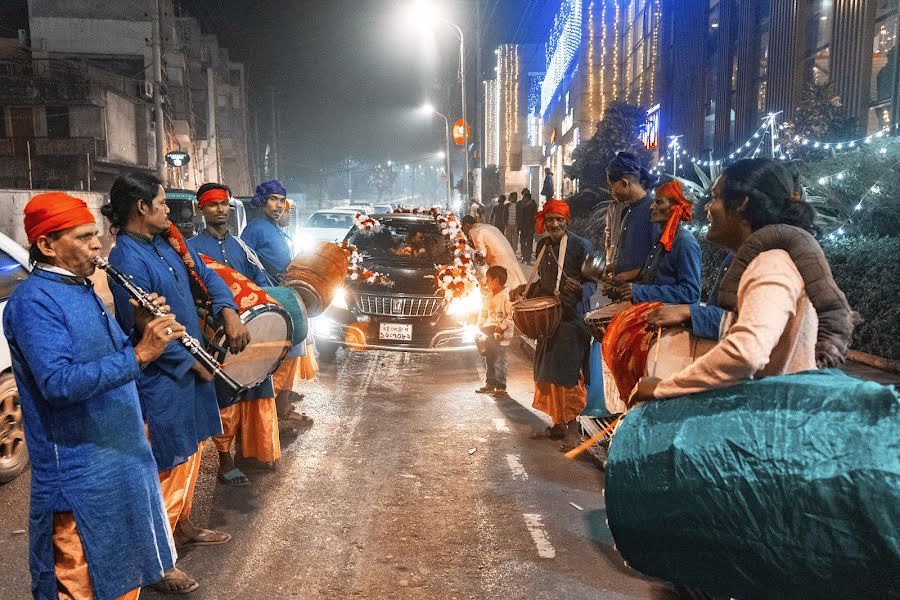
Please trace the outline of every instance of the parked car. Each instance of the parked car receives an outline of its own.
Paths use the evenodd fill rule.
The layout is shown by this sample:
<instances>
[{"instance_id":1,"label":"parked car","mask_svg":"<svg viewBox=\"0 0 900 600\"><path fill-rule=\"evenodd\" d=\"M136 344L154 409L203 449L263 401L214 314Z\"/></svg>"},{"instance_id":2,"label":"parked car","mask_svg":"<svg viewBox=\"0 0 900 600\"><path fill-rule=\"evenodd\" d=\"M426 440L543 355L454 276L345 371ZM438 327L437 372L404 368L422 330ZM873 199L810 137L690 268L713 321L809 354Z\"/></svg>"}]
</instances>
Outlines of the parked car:
<instances>
[{"instance_id":1,"label":"parked car","mask_svg":"<svg viewBox=\"0 0 900 600\"><path fill-rule=\"evenodd\" d=\"M22 421L22 414L18 390L13 375L9 348L2 328L2 315L9 298L17 286L28 277L29 269L28 252L6 235L0 234L0 484L9 482L25 470L29 462Z\"/></svg>"},{"instance_id":2,"label":"parked car","mask_svg":"<svg viewBox=\"0 0 900 600\"><path fill-rule=\"evenodd\" d=\"M349 281L336 294L332 305L313 322L313 330L320 357L327 360L333 357L338 347L423 352L452 352L469 351L475 348L475 320L481 305L481 296L477 292L464 298L448 301L435 288L435 264L449 264L453 258L435 221L428 217L406 214L380 215L380 228L374 232L354 230L345 238L366 256L365 265L369 270L387 275L394 283L390 287L358 281Z\"/></svg>"},{"instance_id":3,"label":"parked car","mask_svg":"<svg viewBox=\"0 0 900 600\"><path fill-rule=\"evenodd\" d=\"M377 212L375 208L372 204L367 204L360 203L356 204L352 204L342 205L334 207L336 209L348 210L357 212L361 213L367 216L373 214Z\"/></svg>"},{"instance_id":4,"label":"parked car","mask_svg":"<svg viewBox=\"0 0 900 600\"><path fill-rule=\"evenodd\" d=\"M311 215L304 226L299 228L294 238L294 246L297 254L306 252L313 248L318 241L329 241L338 242L344 239L353 227L355 215L359 213L355 210L342 208L319 210Z\"/></svg>"},{"instance_id":5,"label":"parked car","mask_svg":"<svg viewBox=\"0 0 900 600\"><path fill-rule=\"evenodd\" d=\"M372 205L374 209L375 213L373 214L386 214L393 213L394 209L393 205L389 203L377 203Z\"/></svg>"}]
</instances>

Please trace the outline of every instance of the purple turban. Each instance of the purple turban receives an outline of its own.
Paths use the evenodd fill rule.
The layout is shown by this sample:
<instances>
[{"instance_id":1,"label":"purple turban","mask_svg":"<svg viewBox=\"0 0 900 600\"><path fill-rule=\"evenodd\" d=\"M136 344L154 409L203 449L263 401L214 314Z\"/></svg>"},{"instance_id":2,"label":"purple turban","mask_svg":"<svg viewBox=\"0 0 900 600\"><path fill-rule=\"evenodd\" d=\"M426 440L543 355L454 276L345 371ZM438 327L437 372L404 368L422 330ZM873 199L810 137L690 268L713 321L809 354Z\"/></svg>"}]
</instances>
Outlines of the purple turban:
<instances>
[{"instance_id":1,"label":"purple turban","mask_svg":"<svg viewBox=\"0 0 900 600\"><path fill-rule=\"evenodd\" d=\"M286 190L282 184L277 180L269 180L258 185L256 188L255 194L250 203L255 207L260 207L264 205L270 195L275 194L285 196L287 195Z\"/></svg>"},{"instance_id":2,"label":"purple turban","mask_svg":"<svg viewBox=\"0 0 900 600\"><path fill-rule=\"evenodd\" d=\"M639 158L634 154L630 152L619 152L607 167L607 175L610 180L615 181L622 179L626 175L633 175L638 177L640 184L645 190L649 190L656 186L657 180L641 163Z\"/></svg>"}]
</instances>

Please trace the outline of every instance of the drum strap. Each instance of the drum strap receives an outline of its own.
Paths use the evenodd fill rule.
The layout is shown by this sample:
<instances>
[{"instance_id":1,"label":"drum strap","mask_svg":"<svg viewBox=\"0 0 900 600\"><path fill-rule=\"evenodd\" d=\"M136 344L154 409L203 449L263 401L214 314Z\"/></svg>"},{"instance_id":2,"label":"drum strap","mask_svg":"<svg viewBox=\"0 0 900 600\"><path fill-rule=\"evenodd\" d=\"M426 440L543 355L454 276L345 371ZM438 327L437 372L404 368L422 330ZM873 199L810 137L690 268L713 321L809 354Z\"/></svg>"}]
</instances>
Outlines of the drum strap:
<instances>
[{"instance_id":1,"label":"drum strap","mask_svg":"<svg viewBox=\"0 0 900 600\"><path fill-rule=\"evenodd\" d=\"M233 236L235 239L245 252L249 261L255 266L260 269L267 279L272 287L277 287L279 282L274 279L266 270L256 253L240 238L236 236Z\"/></svg>"},{"instance_id":2,"label":"drum strap","mask_svg":"<svg viewBox=\"0 0 900 600\"><path fill-rule=\"evenodd\" d=\"M562 239L560 245L560 253L563 258L562 260L556 257L551 248L551 254L556 261L558 267L556 285L556 291L559 291L563 270L563 263L566 252L568 235L566 234ZM548 242L542 246L538 255L526 286L524 295L527 297L529 291L540 268L543 257L550 243Z\"/></svg>"}]
</instances>

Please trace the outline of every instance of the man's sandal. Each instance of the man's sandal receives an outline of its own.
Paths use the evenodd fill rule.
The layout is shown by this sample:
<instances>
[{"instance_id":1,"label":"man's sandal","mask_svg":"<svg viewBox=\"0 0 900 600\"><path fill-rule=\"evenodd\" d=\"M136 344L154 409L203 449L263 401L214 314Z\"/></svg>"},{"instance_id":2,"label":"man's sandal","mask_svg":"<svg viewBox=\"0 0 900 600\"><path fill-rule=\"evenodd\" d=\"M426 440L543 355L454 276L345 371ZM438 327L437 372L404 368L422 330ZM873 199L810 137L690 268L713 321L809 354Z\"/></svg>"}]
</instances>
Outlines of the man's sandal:
<instances>
[{"instance_id":1,"label":"man's sandal","mask_svg":"<svg viewBox=\"0 0 900 600\"><path fill-rule=\"evenodd\" d=\"M167 594L186 594L197 590L200 586L198 582L177 568L173 568L172 570L165 574L163 579L156 583L150 586L153 590Z\"/></svg>"},{"instance_id":2,"label":"man's sandal","mask_svg":"<svg viewBox=\"0 0 900 600\"><path fill-rule=\"evenodd\" d=\"M225 473L218 473L217 477L219 482L225 485L233 487L244 487L248 486L252 483L241 470L236 467Z\"/></svg>"},{"instance_id":3,"label":"man's sandal","mask_svg":"<svg viewBox=\"0 0 900 600\"><path fill-rule=\"evenodd\" d=\"M219 545L229 542L232 538L232 535L228 533L209 529L197 529L197 533L193 537L186 541L181 543L176 542L176 546L185 547L193 547Z\"/></svg>"}]
</instances>

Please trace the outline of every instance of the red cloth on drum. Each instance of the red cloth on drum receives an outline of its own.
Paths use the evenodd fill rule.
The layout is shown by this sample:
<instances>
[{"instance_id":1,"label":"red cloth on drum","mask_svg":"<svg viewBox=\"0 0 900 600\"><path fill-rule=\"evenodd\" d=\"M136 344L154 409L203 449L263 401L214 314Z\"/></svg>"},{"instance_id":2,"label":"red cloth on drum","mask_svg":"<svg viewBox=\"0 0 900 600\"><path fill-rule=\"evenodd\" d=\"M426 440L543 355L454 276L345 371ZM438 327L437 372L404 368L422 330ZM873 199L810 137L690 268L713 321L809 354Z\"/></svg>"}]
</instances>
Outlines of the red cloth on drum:
<instances>
[{"instance_id":1,"label":"red cloth on drum","mask_svg":"<svg viewBox=\"0 0 900 600\"><path fill-rule=\"evenodd\" d=\"M273 462L281 457L280 441L277 415L274 397L243 401L220 410L223 429L222 435L212 437L212 440L218 452L230 452L237 434L241 436L241 455L246 458L254 458L263 462Z\"/></svg>"},{"instance_id":2,"label":"red cloth on drum","mask_svg":"<svg viewBox=\"0 0 900 600\"><path fill-rule=\"evenodd\" d=\"M190 277L191 287L191 292L197 305L201 307L205 307L208 313L211 299L207 288L200 276L196 273L194 260L189 251L187 243L183 236L175 224L169 221L169 230L163 234L169 244L181 258L186 267Z\"/></svg>"},{"instance_id":3,"label":"red cloth on drum","mask_svg":"<svg viewBox=\"0 0 900 600\"><path fill-rule=\"evenodd\" d=\"M200 254L204 263L224 280L231 290L239 312L255 306L267 304L281 305L262 288L236 270L221 264L204 254Z\"/></svg>"},{"instance_id":4,"label":"red cloth on drum","mask_svg":"<svg viewBox=\"0 0 900 600\"><path fill-rule=\"evenodd\" d=\"M587 404L587 393L583 376L579 374L578 384L569 387L544 381L535 381L535 390L533 404L533 408L542 411L550 416L554 425L565 423L573 420L581 414Z\"/></svg>"},{"instance_id":5,"label":"red cloth on drum","mask_svg":"<svg viewBox=\"0 0 900 600\"><path fill-rule=\"evenodd\" d=\"M613 375L622 398L627 399L640 378L644 375L650 346L656 336L656 331L647 331L646 314L662 306L661 302L649 302L634 305L615 316L608 326L602 341L602 356Z\"/></svg>"}]
</instances>

